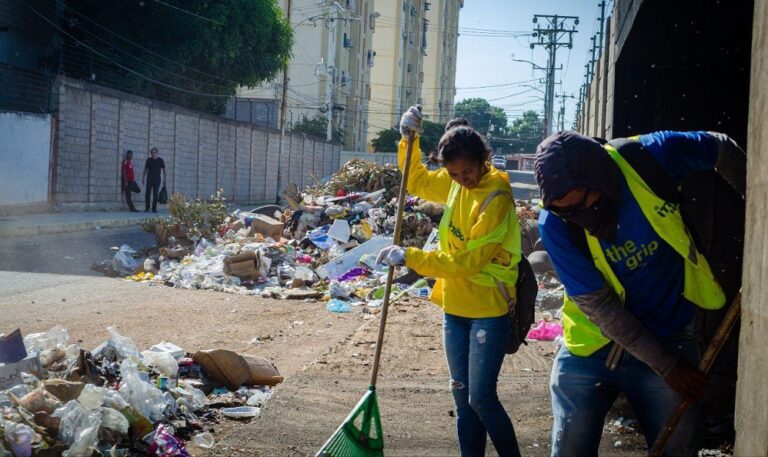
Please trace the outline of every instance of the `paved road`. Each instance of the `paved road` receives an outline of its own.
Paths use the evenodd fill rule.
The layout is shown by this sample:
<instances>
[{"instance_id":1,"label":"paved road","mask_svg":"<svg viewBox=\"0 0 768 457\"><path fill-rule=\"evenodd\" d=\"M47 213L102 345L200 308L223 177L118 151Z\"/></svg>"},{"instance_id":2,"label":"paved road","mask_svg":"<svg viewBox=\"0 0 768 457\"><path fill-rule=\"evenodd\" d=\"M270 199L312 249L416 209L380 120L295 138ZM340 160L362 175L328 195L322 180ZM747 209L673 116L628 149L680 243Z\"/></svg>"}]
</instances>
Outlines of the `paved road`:
<instances>
[{"instance_id":1,"label":"paved road","mask_svg":"<svg viewBox=\"0 0 768 457\"><path fill-rule=\"evenodd\" d=\"M115 254L109 247L127 244L138 251L142 247L154 245L154 238L136 226L125 228L107 229L51 235L43 235L0 238L0 271L6 271L101 276L101 274L90 269L94 263L109 259Z\"/></svg>"}]
</instances>

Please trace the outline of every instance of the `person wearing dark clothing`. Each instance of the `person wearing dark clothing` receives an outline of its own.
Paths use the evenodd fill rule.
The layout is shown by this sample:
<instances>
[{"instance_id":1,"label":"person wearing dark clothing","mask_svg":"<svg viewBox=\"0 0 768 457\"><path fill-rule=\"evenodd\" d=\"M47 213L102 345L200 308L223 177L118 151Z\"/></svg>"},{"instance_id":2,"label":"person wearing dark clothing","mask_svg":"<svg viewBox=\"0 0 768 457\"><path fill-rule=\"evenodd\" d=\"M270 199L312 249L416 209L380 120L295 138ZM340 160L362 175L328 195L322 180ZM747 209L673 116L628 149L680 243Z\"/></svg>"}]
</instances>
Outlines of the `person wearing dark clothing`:
<instances>
[{"instance_id":1,"label":"person wearing dark clothing","mask_svg":"<svg viewBox=\"0 0 768 457\"><path fill-rule=\"evenodd\" d=\"M664 424L681 399L690 404L668 445L665 456L693 456L697 451L698 402L707 388L707 376L697 368L699 350L692 323L697 309L719 309L725 305L725 296L708 263L695 244L675 196L666 196L657 182L661 175L676 192L686 175L714 168L743 197L745 188L746 154L729 136L715 132L681 132L661 131L606 143L572 132L560 132L547 138L538 146L535 158L535 171L544 207L538 221L541 238L566 291L563 310L564 344L555 356L550 383L553 413L552 456L597 456L605 417L620 392L626 394L650 448Z\"/></svg>"},{"instance_id":2,"label":"person wearing dark clothing","mask_svg":"<svg viewBox=\"0 0 768 457\"><path fill-rule=\"evenodd\" d=\"M152 198L152 204L151 208L153 213L157 213L157 204L161 181L164 185L166 177L165 172L165 165L163 159L159 157L158 149L153 147L150 151L151 156L146 160L142 178L142 185L146 180L145 197L145 212L149 212L150 208L150 195ZM162 174L162 182L161 179L161 172Z\"/></svg>"},{"instance_id":3,"label":"person wearing dark clothing","mask_svg":"<svg viewBox=\"0 0 768 457\"><path fill-rule=\"evenodd\" d=\"M125 152L125 157L122 163L121 172L121 188L125 196L126 202L130 212L138 212L132 201L132 189L131 191L132 183L135 187L135 174L132 162L133 152L129 150Z\"/></svg>"}]
</instances>

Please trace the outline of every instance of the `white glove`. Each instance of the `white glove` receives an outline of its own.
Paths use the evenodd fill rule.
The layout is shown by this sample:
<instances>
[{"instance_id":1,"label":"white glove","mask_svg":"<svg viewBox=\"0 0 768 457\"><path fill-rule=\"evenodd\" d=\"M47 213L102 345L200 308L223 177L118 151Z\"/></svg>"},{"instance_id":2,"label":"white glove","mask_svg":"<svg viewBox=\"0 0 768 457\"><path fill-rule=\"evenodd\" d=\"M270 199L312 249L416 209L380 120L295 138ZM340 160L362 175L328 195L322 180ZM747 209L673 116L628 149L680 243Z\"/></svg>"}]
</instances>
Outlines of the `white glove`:
<instances>
[{"instance_id":1,"label":"white glove","mask_svg":"<svg viewBox=\"0 0 768 457\"><path fill-rule=\"evenodd\" d=\"M407 137L410 132L420 133L422 130L422 121L423 117L421 104L415 106L411 106L401 117L399 128L402 135Z\"/></svg>"},{"instance_id":2,"label":"white glove","mask_svg":"<svg viewBox=\"0 0 768 457\"><path fill-rule=\"evenodd\" d=\"M401 266L405 264L405 250L401 247L396 245L392 245L381 250L378 255L376 261L377 264L382 263L389 266Z\"/></svg>"}]
</instances>

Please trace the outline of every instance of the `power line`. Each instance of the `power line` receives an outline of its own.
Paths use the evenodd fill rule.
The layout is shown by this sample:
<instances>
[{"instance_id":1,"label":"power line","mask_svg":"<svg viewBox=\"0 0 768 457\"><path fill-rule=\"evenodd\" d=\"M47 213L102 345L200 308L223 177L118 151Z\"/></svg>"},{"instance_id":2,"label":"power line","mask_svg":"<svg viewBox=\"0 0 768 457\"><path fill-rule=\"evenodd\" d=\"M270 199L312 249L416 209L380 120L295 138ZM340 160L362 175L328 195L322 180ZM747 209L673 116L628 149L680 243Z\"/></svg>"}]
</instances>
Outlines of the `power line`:
<instances>
[{"instance_id":1,"label":"power line","mask_svg":"<svg viewBox=\"0 0 768 457\"><path fill-rule=\"evenodd\" d=\"M166 61L180 66L182 69L191 71L208 77L240 85L238 82L210 74L187 66L179 62L162 55L136 43L100 24L71 7L65 4L64 7L100 29L109 33L138 48L148 53L158 57Z\"/></svg>"},{"instance_id":2,"label":"power line","mask_svg":"<svg viewBox=\"0 0 768 457\"><path fill-rule=\"evenodd\" d=\"M27 3L22 4L31 10L31 11L60 32L71 38L84 47L90 50L97 55L128 72L148 81L170 89L194 95L212 97L224 97L228 98L233 95L213 94L193 91L165 83L142 74L111 59L75 37L61 28Z\"/></svg>"},{"instance_id":3,"label":"power line","mask_svg":"<svg viewBox=\"0 0 768 457\"><path fill-rule=\"evenodd\" d=\"M174 9L187 14L198 18L204 20L220 25L226 25L219 21L206 17L185 9L169 4L160 0L153 0L155 2Z\"/></svg>"}]
</instances>

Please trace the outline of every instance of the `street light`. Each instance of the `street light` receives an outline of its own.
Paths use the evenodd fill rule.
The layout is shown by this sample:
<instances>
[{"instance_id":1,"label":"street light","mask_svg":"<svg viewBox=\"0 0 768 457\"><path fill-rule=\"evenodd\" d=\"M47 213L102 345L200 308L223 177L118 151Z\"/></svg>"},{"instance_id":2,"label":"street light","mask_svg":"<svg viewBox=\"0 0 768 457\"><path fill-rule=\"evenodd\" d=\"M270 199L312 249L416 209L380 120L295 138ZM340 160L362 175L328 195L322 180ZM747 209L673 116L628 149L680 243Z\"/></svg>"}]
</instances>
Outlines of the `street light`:
<instances>
[{"instance_id":1,"label":"street light","mask_svg":"<svg viewBox=\"0 0 768 457\"><path fill-rule=\"evenodd\" d=\"M528 60L511 58L513 59L510 59L515 62L526 63L527 63L533 66L534 70L548 70L544 67L538 66L538 65Z\"/></svg>"}]
</instances>

